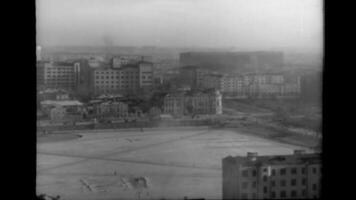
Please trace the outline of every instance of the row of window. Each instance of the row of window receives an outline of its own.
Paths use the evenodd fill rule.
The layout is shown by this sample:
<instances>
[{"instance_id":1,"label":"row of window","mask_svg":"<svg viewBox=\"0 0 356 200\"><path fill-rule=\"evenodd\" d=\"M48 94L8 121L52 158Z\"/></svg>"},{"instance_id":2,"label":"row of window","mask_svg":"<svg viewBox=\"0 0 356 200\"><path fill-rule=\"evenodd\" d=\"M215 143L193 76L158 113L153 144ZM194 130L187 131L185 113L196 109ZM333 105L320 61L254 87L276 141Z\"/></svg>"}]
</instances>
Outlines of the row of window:
<instances>
[{"instance_id":1,"label":"row of window","mask_svg":"<svg viewBox=\"0 0 356 200\"><path fill-rule=\"evenodd\" d=\"M306 168L302 168L293 167L289 168L290 174L295 175L299 173L299 170L301 174L305 174L306 172ZM257 173L256 169L252 169L254 170L244 170L241 172L243 177L248 177L249 175L248 171L249 172L250 171L252 172L252 176L254 177L258 174ZM279 174L282 175L286 175L287 173L287 168L280 168L279 170ZM272 169L271 172L272 176L275 176L277 172L277 169ZM315 174L318 172L317 167L313 167L312 169L312 173ZM263 172L267 173L268 168L264 168L263 171Z\"/></svg>"}]
</instances>

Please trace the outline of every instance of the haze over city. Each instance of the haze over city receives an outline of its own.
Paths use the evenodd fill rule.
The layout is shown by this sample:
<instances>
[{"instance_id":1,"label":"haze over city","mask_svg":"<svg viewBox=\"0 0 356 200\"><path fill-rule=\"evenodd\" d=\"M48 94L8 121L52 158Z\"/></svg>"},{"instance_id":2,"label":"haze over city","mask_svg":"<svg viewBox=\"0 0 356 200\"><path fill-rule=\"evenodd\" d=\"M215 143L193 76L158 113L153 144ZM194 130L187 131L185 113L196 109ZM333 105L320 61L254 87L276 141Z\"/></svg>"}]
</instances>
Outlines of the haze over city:
<instances>
[{"instance_id":1,"label":"haze over city","mask_svg":"<svg viewBox=\"0 0 356 200\"><path fill-rule=\"evenodd\" d=\"M36 54L37 153L36 192L38 199L64 200L151 199L318 199L321 195L322 164L321 160L323 132L321 124L322 120L323 24L323 6L321 0L36 0L37 23Z\"/></svg>"},{"instance_id":2,"label":"haze over city","mask_svg":"<svg viewBox=\"0 0 356 200\"><path fill-rule=\"evenodd\" d=\"M43 46L134 46L185 47L213 47L217 48L226 47L242 49L253 49L290 48L320 50L322 46L322 1L318 0L198 0L104 0L88 0L84 1L76 0L36 0L37 20L37 43Z\"/></svg>"}]
</instances>

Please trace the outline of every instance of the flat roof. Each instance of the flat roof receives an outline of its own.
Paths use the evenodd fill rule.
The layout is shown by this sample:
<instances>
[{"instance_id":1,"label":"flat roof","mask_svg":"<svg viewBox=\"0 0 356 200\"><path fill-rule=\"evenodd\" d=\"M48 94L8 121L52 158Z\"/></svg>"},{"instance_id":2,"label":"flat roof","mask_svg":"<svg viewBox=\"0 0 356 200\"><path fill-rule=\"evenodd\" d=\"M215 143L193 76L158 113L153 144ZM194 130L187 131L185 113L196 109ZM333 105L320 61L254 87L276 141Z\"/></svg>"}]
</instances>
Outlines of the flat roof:
<instances>
[{"instance_id":1,"label":"flat roof","mask_svg":"<svg viewBox=\"0 0 356 200\"><path fill-rule=\"evenodd\" d=\"M82 103L77 100L46 100L41 102L41 105L49 105L66 106L79 106L83 105Z\"/></svg>"},{"instance_id":2,"label":"flat roof","mask_svg":"<svg viewBox=\"0 0 356 200\"><path fill-rule=\"evenodd\" d=\"M250 156L252 157L244 156L238 156L234 157L230 156L224 158L223 160L230 162L232 164L238 164L248 166L259 164L266 165L281 165L309 163L313 164L317 164L321 163L321 157L320 153L305 153L301 154L282 155L262 156ZM256 158L254 159L251 158Z\"/></svg>"}]
</instances>

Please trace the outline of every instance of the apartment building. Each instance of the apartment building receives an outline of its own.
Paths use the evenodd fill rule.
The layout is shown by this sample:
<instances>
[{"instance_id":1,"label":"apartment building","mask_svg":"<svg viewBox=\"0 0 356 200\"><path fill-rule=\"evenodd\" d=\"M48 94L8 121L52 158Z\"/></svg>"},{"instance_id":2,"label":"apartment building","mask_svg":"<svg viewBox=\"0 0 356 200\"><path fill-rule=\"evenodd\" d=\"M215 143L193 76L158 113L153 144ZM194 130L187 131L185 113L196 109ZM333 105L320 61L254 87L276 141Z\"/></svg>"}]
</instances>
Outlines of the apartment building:
<instances>
[{"instance_id":1,"label":"apartment building","mask_svg":"<svg viewBox=\"0 0 356 200\"><path fill-rule=\"evenodd\" d=\"M290 155L262 156L258 156L257 153L248 152L246 157L238 156L235 157L229 156L222 160L223 172L223 199L301 199L320 198L320 193L321 167L320 154L316 153L311 154L307 154L303 151L299 150L295 150L294 154Z\"/></svg>"},{"instance_id":2,"label":"apartment building","mask_svg":"<svg viewBox=\"0 0 356 200\"><path fill-rule=\"evenodd\" d=\"M79 84L81 70L79 62L55 62L57 63L49 62L40 62L37 66L37 84L45 86L47 88L54 88L71 90L75 90L77 85Z\"/></svg>"},{"instance_id":3,"label":"apartment building","mask_svg":"<svg viewBox=\"0 0 356 200\"><path fill-rule=\"evenodd\" d=\"M222 114L222 97L221 93L217 90L209 90L205 91L200 91L194 92L196 91L181 92L169 94L165 96L164 101L164 113L169 114L175 115L196 114Z\"/></svg>"},{"instance_id":4,"label":"apartment building","mask_svg":"<svg viewBox=\"0 0 356 200\"><path fill-rule=\"evenodd\" d=\"M110 67L95 69L94 72L94 92L96 95L101 94L114 94L121 93L125 94L130 93L138 93L140 89L145 89L150 88L153 84L153 63L144 61L140 61L135 64L127 64L123 66L118 68Z\"/></svg>"}]
</instances>

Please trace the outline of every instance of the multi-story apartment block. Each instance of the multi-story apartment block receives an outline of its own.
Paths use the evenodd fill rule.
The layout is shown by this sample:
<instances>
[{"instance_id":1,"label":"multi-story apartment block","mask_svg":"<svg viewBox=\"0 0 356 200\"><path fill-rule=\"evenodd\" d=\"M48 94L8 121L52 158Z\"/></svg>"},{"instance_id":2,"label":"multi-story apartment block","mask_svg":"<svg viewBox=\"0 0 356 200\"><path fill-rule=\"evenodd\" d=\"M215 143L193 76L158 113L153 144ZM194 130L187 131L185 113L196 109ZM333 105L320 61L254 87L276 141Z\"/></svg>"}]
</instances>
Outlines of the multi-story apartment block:
<instances>
[{"instance_id":1,"label":"multi-story apartment block","mask_svg":"<svg viewBox=\"0 0 356 200\"><path fill-rule=\"evenodd\" d=\"M249 97L254 98L278 98L293 97L297 97L300 93L300 81L298 76L290 76L279 73L251 73L243 75L243 83Z\"/></svg>"},{"instance_id":2,"label":"multi-story apartment block","mask_svg":"<svg viewBox=\"0 0 356 200\"><path fill-rule=\"evenodd\" d=\"M43 63L38 63L37 68L37 83L41 85L43 85L48 88L58 88L72 90L76 89L76 87L79 83L80 79L81 68L80 67L80 63L78 62L71 63L63 62L50 63L42 62Z\"/></svg>"},{"instance_id":3,"label":"multi-story apartment block","mask_svg":"<svg viewBox=\"0 0 356 200\"><path fill-rule=\"evenodd\" d=\"M139 89L143 89L150 88L153 84L153 63L144 61L140 61L135 64L127 64L119 68L100 68L94 70L94 86L95 94L100 94L131 93L138 93Z\"/></svg>"},{"instance_id":4,"label":"multi-story apartment block","mask_svg":"<svg viewBox=\"0 0 356 200\"><path fill-rule=\"evenodd\" d=\"M245 89L243 80L243 76L239 75L224 75L222 79L222 84L221 91L224 93L228 94L232 94L236 96L243 97L247 97L246 89Z\"/></svg>"},{"instance_id":5,"label":"multi-story apartment block","mask_svg":"<svg viewBox=\"0 0 356 200\"><path fill-rule=\"evenodd\" d=\"M208 90L210 91L198 92L191 92L193 91L175 93L166 95L164 99L164 113L176 115L183 115L192 113L195 114L222 114L222 96L220 92L216 90Z\"/></svg>"},{"instance_id":6,"label":"multi-story apartment block","mask_svg":"<svg viewBox=\"0 0 356 200\"><path fill-rule=\"evenodd\" d=\"M293 155L263 156L258 156L257 153L247 153L247 157L237 156L236 157L228 156L222 160L223 172L223 199L301 199L320 198L320 193L321 167L320 154L315 153L311 154L307 154L300 150L296 150Z\"/></svg>"}]
</instances>

